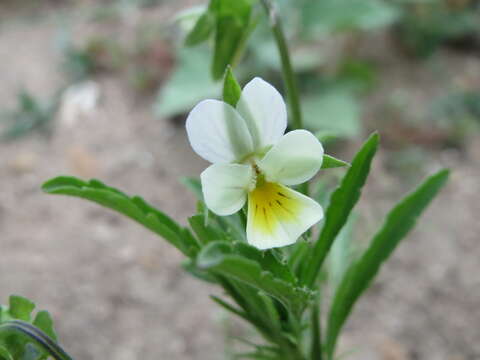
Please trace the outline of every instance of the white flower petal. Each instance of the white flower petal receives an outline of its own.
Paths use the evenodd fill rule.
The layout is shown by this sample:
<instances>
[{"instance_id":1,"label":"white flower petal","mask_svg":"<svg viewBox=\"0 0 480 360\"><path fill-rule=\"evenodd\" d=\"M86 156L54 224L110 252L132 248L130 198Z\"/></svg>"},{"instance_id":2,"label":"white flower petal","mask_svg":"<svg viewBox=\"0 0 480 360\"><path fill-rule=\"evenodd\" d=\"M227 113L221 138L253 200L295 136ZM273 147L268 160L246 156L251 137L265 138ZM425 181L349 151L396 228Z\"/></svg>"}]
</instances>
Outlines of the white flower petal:
<instances>
[{"instance_id":1,"label":"white flower petal","mask_svg":"<svg viewBox=\"0 0 480 360\"><path fill-rule=\"evenodd\" d=\"M254 173L253 169L250 165L230 164L213 164L203 171L201 175L202 190L207 207L216 214L222 216L230 215L236 212L242 208L246 201L248 189L253 181Z\"/></svg>"},{"instance_id":2,"label":"white flower petal","mask_svg":"<svg viewBox=\"0 0 480 360\"><path fill-rule=\"evenodd\" d=\"M272 85L257 77L250 81L244 88L242 92L241 97L237 105L237 109L240 114L245 120L252 136L254 148L259 149L276 143L284 133L287 125L287 112L285 103L281 95Z\"/></svg>"},{"instance_id":3,"label":"white flower petal","mask_svg":"<svg viewBox=\"0 0 480 360\"><path fill-rule=\"evenodd\" d=\"M320 205L313 200L280 184L270 183L267 182L249 194L248 203L247 238L248 243L262 250L276 247L280 247L292 244L306 231L313 225L323 218L323 211Z\"/></svg>"},{"instance_id":4,"label":"white flower petal","mask_svg":"<svg viewBox=\"0 0 480 360\"><path fill-rule=\"evenodd\" d=\"M322 164L324 151L322 145L313 134L305 130L294 130L283 136L278 143L271 148L263 158L257 164L261 170L265 173L268 181L277 182L287 185L294 185L302 183L313 177L319 170Z\"/></svg>"},{"instance_id":5,"label":"white flower petal","mask_svg":"<svg viewBox=\"0 0 480 360\"><path fill-rule=\"evenodd\" d=\"M233 107L223 102L215 100L204 100L194 107L190 113L186 121L186 129L191 146L198 155L213 163L228 163L240 159L253 152L253 146L251 137L245 122Z\"/></svg>"}]
</instances>

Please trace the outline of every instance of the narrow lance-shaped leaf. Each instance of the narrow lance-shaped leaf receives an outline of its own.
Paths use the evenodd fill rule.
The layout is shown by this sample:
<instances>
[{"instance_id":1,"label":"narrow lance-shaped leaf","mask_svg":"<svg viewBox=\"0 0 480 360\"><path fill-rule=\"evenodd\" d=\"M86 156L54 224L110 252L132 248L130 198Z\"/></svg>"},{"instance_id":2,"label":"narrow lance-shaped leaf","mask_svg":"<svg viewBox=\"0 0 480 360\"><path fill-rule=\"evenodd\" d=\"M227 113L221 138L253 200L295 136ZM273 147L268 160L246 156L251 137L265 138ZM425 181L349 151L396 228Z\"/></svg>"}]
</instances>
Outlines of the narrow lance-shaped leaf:
<instances>
[{"instance_id":1,"label":"narrow lance-shaped leaf","mask_svg":"<svg viewBox=\"0 0 480 360\"><path fill-rule=\"evenodd\" d=\"M310 258L301 278L302 283L310 287L313 286L320 271L322 265L336 237L347 221L350 214L360 197L362 188L369 173L372 160L376 152L378 146L379 138L378 133L373 133L362 147L355 157L350 168L349 168L340 185L332 195L329 207L326 212L325 223L312 252L312 257Z\"/></svg>"},{"instance_id":2,"label":"narrow lance-shaped leaf","mask_svg":"<svg viewBox=\"0 0 480 360\"><path fill-rule=\"evenodd\" d=\"M97 180L92 180L88 182L72 177L66 177L62 176L50 180L43 184L42 188L46 193L67 195L79 197L92 201L123 214L131 218L162 237L188 256L193 256L198 249L198 244L194 241L193 237L188 234L188 230L180 226L165 214L156 209L137 196L130 197L115 188L109 187Z\"/></svg>"},{"instance_id":3,"label":"narrow lance-shaped leaf","mask_svg":"<svg viewBox=\"0 0 480 360\"><path fill-rule=\"evenodd\" d=\"M336 341L341 329L350 313L355 302L367 288L379 270L383 262L388 258L399 243L413 227L419 217L446 182L449 175L449 170L442 170L428 179L412 193L405 198L391 210L379 232L375 235L369 247L361 258L349 268L335 294L328 322L326 348L329 360L333 358Z\"/></svg>"}]
</instances>

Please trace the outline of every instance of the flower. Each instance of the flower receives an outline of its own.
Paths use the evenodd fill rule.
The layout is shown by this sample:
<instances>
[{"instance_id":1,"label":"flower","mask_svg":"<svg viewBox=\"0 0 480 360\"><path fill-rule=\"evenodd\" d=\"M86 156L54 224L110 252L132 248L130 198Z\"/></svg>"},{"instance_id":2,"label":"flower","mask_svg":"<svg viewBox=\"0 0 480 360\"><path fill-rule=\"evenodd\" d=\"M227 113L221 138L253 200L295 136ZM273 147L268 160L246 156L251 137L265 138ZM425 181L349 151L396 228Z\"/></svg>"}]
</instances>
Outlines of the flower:
<instances>
[{"instance_id":1,"label":"flower","mask_svg":"<svg viewBox=\"0 0 480 360\"><path fill-rule=\"evenodd\" d=\"M287 126L287 110L282 97L275 88L260 78L255 78L244 87L236 109L228 104L217 100L204 100L194 107L187 118L186 127L189 140L192 147L197 154L213 164L201 173L202 190L207 207L217 215L224 216L233 214L240 210L248 200L247 242L261 250L293 244L308 229L323 218L323 211L320 205L310 198L286 186L304 183L312 178L321 167L323 156L323 146L313 134L305 130L295 130L284 134Z\"/></svg>"}]
</instances>

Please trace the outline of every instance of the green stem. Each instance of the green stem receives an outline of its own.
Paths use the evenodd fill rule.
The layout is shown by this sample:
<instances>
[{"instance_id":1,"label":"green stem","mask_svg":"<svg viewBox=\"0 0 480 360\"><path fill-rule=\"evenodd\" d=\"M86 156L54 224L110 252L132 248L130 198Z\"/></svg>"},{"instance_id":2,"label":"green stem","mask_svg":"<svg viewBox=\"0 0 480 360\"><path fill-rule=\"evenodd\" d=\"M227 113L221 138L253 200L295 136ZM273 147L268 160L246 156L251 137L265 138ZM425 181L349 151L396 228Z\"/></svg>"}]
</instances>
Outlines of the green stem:
<instances>
[{"instance_id":1,"label":"green stem","mask_svg":"<svg viewBox=\"0 0 480 360\"><path fill-rule=\"evenodd\" d=\"M277 10L271 0L261 0L262 4L270 20L270 26L274 36L281 60L282 70L288 101L290 108L291 124L294 129L299 129L303 128L303 124L297 84L292 66L289 52L282 26Z\"/></svg>"},{"instance_id":2,"label":"green stem","mask_svg":"<svg viewBox=\"0 0 480 360\"><path fill-rule=\"evenodd\" d=\"M293 129L303 129L303 121L300 103L299 93L297 83L291 61L288 47L280 18L272 0L260 0L269 18L270 26L276 42L277 47L281 60L283 80L285 85L288 102L290 108L291 124ZM307 182L303 184L299 185L299 191L308 196L309 191Z\"/></svg>"}]
</instances>

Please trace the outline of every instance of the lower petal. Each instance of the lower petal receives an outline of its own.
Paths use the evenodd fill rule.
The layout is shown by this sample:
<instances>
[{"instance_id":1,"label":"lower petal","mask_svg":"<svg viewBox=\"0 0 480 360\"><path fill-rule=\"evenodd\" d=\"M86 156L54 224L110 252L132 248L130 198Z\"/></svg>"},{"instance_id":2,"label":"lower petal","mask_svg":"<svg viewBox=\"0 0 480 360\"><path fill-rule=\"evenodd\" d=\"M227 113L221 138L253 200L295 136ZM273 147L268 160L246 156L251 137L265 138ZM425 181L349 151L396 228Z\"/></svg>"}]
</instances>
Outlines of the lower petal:
<instances>
[{"instance_id":1,"label":"lower petal","mask_svg":"<svg viewBox=\"0 0 480 360\"><path fill-rule=\"evenodd\" d=\"M247 239L250 244L260 249L266 249L285 246L295 243L299 237L313 225L323 218L323 211L320 205L310 198L284 186L276 183L266 182L250 193L248 199Z\"/></svg>"}]
</instances>

